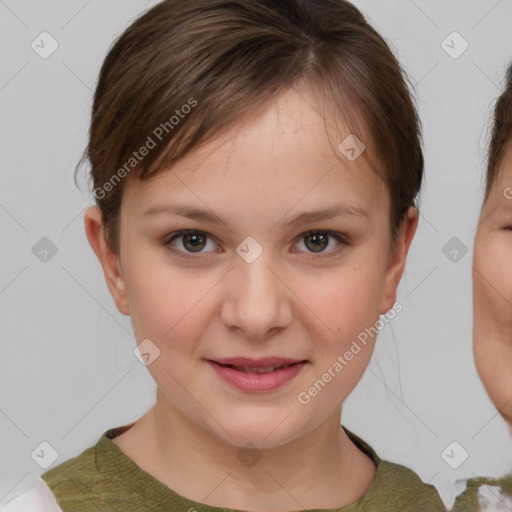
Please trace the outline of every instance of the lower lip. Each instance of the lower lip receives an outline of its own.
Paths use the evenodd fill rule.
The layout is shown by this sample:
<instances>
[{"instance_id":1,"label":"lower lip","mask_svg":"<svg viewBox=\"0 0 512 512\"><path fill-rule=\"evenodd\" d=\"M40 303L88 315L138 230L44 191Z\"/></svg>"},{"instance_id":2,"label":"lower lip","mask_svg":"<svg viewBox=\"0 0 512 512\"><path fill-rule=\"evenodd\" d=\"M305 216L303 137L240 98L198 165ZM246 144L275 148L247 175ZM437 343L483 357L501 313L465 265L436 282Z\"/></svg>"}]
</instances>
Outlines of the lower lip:
<instances>
[{"instance_id":1,"label":"lower lip","mask_svg":"<svg viewBox=\"0 0 512 512\"><path fill-rule=\"evenodd\" d=\"M293 379L307 363L303 362L293 364L285 368L276 370L268 373L253 373L240 371L230 367L226 367L212 361L207 361L210 365L224 381L243 391L256 392L272 391L277 389Z\"/></svg>"}]
</instances>

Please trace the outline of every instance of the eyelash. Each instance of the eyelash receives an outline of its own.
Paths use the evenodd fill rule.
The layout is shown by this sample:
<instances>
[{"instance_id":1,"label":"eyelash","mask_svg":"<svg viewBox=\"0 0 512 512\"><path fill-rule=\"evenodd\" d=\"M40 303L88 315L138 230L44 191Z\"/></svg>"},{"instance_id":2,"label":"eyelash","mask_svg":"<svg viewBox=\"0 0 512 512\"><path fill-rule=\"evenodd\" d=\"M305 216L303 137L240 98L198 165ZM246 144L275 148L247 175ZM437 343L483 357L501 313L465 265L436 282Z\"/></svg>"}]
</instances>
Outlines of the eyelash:
<instances>
[{"instance_id":1,"label":"eyelash","mask_svg":"<svg viewBox=\"0 0 512 512\"><path fill-rule=\"evenodd\" d=\"M340 233L331 231L311 230L298 236L297 239L299 241L309 236L318 235L326 235L335 239L342 246L326 253L315 253L311 252L309 258L314 260L325 259L336 255L342 251L345 247L350 245L348 238ZM208 233L197 230L183 230L181 231L175 232L165 238L162 244L165 246L178 257L191 260L197 260L199 257L192 254L205 254L200 252L196 253L187 252L174 248L171 244L174 240L178 239L188 234L199 234L205 236L212 241L212 237Z\"/></svg>"}]
</instances>

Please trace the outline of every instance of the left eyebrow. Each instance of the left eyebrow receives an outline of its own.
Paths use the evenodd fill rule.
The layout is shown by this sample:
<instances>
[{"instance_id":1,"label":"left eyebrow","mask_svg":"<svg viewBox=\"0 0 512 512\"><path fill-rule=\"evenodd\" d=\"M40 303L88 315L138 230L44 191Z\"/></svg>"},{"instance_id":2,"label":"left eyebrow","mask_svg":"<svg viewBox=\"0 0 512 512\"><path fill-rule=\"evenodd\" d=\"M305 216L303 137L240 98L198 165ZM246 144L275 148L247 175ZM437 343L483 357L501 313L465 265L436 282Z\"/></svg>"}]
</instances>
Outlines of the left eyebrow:
<instances>
[{"instance_id":1,"label":"left eyebrow","mask_svg":"<svg viewBox=\"0 0 512 512\"><path fill-rule=\"evenodd\" d=\"M309 223L331 219L331 218L352 216L353 217L364 217L368 219L370 215L368 211L362 208L343 204L342 202L329 208L310 212L304 212L299 214L293 218L282 223L285 227L303 223Z\"/></svg>"}]
</instances>

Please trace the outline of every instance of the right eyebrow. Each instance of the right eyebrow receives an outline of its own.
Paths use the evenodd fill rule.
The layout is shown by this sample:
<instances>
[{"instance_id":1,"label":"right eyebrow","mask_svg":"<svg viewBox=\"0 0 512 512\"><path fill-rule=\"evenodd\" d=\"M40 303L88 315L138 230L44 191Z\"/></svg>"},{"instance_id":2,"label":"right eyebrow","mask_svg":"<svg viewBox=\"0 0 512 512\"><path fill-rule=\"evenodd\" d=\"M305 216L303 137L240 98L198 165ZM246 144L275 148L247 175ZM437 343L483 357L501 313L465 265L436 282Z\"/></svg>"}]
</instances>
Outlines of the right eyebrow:
<instances>
[{"instance_id":1,"label":"right eyebrow","mask_svg":"<svg viewBox=\"0 0 512 512\"><path fill-rule=\"evenodd\" d=\"M214 224L222 224L221 220L216 216L208 211L190 207L173 208L168 205L158 205L150 208L144 212L144 215L152 216L163 213L179 215L188 218Z\"/></svg>"}]
</instances>

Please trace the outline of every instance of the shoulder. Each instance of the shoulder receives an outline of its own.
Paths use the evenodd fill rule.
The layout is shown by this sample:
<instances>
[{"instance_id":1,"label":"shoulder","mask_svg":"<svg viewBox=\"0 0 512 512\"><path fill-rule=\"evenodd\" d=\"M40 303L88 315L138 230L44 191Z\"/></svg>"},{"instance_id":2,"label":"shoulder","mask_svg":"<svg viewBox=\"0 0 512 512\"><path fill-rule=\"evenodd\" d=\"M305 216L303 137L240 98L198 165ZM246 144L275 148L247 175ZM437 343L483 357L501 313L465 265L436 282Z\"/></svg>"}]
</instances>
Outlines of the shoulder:
<instances>
[{"instance_id":1,"label":"shoulder","mask_svg":"<svg viewBox=\"0 0 512 512\"><path fill-rule=\"evenodd\" d=\"M45 481L63 510L103 510L103 505L101 497L105 487L109 485L109 475L102 463L102 454L105 444L108 440L104 433L96 444L85 449L79 454L50 469L41 475L41 479Z\"/></svg>"},{"instance_id":2,"label":"shoulder","mask_svg":"<svg viewBox=\"0 0 512 512\"><path fill-rule=\"evenodd\" d=\"M52 492L44 480L38 477L29 489L16 497L3 506L0 506L0 512L62 512Z\"/></svg>"},{"instance_id":3,"label":"shoulder","mask_svg":"<svg viewBox=\"0 0 512 512\"><path fill-rule=\"evenodd\" d=\"M117 429L112 429L102 435L96 444L84 450L78 455L65 461L57 466L47 471L37 478L30 488L10 501L5 505L0 507L0 512L62 512L62 509L69 510L84 510L93 508L101 510L95 496L98 487L105 483L105 468L100 467L98 456L108 447L110 442L107 436L111 431ZM87 501L87 506L82 507Z\"/></svg>"},{"instance_id":4,"label":"shoulder","mask_svg":"<svg viewBox=\"0 0 512 512\"><path fill-rule=\"evenodd\" d=\"M483 477L470 479L465 481L465 489L458 495L451 512L509 512L512 508L512 475L508 475L500 478L485 478Z\"/></svg>"},{"instance_id":5,"label":"shoulder","mask_svg":"<svg viewBox=\"0 0 512 512\"><path fill-rule=\"evenodd\" d=\"M344 427L345 432L358 448L371 458L377 469L373 484L362 499L360 510L376 510L383 512L400 510L402 512L445 512L446 509L434 485L424 483L416 473L405 466L380 459L374 450L364 441Z\"/></svg>"},{"instance_id":6,"label":"shoulder","mask_svg":"<svg viewBox=\"0 0 512 512\"><path fill-rule=\"evenodd\" d=\"M113 502L119 507L119 502L130 502L138 506L143 500L139 479L141 471L136 464L123 454L119 448L111 440L131 426L127 425L110 429L102 434L95 445L88 447L78 455L43 473L41 477L50 489L61 508L67 512L81 512L85 510L109 510L114 509Z\"/></svg>"},{"instance_id":7,"label":"shoulder","mask_svg":"<svg viewBox=\"0 0 512 512\"><path fill-rule=\"evenodd\" d=\"M433 485L423 482L419 476L412 470L402 465L383 460L379 463L377 474L374 483L374 493L376 504L381 507L388 506L390 510L400 510L404 512L437 512L435 511L444 512L446 509L437 490Z\"/></svg>"},{"instance_id":8,"label":"shoulder","mask_svg":"<svg viewBox=\"0 0 512 512\"><path fill-rule=\"evenodd\" d=\"M78 455L63 462L57 466L45 472L41 477L53 491L64 485L71 485L74 480L82 480L85 475L91 477L98 472L98 468L96 464L96 450L98 445L94 445L84 450Z\"/></svg>"}]
</instances>

